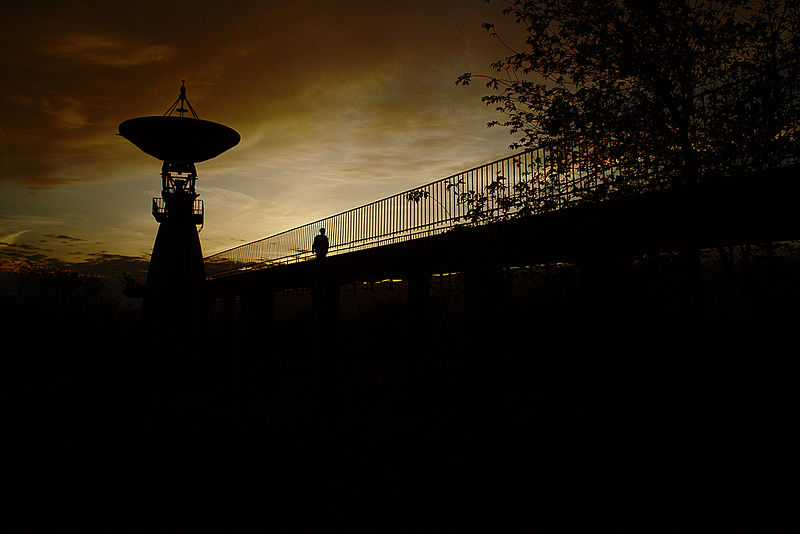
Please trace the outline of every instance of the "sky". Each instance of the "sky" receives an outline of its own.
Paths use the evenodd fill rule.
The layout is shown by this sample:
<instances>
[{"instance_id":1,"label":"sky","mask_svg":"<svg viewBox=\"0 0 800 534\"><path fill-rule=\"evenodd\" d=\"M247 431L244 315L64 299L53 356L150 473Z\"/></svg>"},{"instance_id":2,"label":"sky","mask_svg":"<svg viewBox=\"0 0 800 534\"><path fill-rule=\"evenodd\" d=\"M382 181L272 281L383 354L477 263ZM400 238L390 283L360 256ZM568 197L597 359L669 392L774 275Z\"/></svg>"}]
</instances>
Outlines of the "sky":
<instances>
[{"instance_id":1,"label":"sky","mask_svg":"<svg viewBox=\"0 0 800 534\"><path fill-rule=\"evenodd\" d=\"M197 190L205 206L205 223L200 234L204 256L311 222L510 154L511 137L505 129L485 127L500 115L479 100L489 91L480 84L458 87L454 81L463 72L488 72L489 63L507 52L480 27L490 21L512 33L515 25L500 14L501 4L482 0L317 0L242 2L42 2L32 0L0 6L0 200L0 265L57 261L84 272L133 272L145 269L158 227L150 212L152 198L160 195L160 163L117 135L118 124L135 116L162 115L178 96L181 81L185 79L188 99L200 118L225 124L241 134L240 144L215 159L197 164Z\"/></svg>"}]
</instances>

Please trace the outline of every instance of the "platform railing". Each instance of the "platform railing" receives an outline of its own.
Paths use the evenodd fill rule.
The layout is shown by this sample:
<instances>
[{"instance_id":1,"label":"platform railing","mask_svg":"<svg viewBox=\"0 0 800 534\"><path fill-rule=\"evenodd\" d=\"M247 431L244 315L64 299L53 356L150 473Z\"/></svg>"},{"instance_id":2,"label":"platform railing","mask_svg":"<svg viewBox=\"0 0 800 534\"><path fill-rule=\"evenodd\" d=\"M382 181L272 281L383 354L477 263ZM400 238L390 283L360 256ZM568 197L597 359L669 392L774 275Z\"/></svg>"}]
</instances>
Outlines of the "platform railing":
<instances>
[{"instance_id":1,"label":"platform railing","mask_svg":"<svg viewBox=\"0 0 800 534\"><path fill-rule=\"evenodd\" d=\"M166 219L168 214L167 205L164 199L160 197L154 197L152 200L152 213L157 222L161 222ZM204 207L203 200L199 199L195 199L192 204L190 216L195 224L202 225L204 220Z\"/></svg>"}]
</instances>

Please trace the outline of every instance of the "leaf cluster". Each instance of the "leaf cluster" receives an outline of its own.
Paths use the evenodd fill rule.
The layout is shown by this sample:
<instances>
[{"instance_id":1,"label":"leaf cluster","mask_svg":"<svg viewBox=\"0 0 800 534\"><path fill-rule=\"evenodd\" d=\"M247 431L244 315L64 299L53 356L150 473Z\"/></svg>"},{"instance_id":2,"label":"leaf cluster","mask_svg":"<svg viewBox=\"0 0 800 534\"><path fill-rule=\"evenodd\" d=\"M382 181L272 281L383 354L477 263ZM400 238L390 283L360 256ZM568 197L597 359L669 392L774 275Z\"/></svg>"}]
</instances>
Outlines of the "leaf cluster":
<instances>
[{"instance_id":1,"label":"leaf cluster","mask_svg":"<svg viewBox=\"0 0 800 534\"><path fill-rule=\"evenodd\" d=\"M589 0L507 0L502 12L516 22L524 37L524 46L514 49L501 38L493 24L485 23L484 28L510 52L490 65L489 74L464 73L455 83L468 86L474 78L481 78L492 92L481 99L505 116L505 120L491 121L488 126L502 126L518 137L511 148L539 146L547 141L577 138L592 143L597 162L616 157L650 159L652 166L675 181L695 181L707 168L769 166L796 153L798 113L797 90L799 85L797 60L800 13L797 0L656 0L649 2L614 0L599 3Z\"/></svg>"}]
</instances>

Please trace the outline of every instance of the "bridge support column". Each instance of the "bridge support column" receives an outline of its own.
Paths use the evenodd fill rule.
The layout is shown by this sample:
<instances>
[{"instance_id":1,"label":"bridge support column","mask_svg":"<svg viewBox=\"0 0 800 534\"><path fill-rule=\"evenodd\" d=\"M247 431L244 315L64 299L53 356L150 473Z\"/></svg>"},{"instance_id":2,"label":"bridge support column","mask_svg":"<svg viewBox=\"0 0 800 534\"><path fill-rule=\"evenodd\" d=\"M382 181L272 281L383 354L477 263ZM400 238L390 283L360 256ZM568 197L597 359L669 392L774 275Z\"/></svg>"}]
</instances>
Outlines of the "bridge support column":
<instances>
[{"instance_id":1,"label":"bridge support column","mask_svg":"<svg viewBox=\"0 0 800 534\"><path fill-rule=\"evenodd\" d=\"M505 363L509 350L515 350L512 346L520 332L510 332L500 327L505 303L504 279L502 267L482 259L477 259L468 266L464 273L464 294L467 317L460 346L465 356L465 379L474 394L465 400L465 411L473 413L476 421L494 421L502 411L502 400L505 394L509 371ZM488 439L492 432L489 427L485 425L478 439Z\"/></svg>"},{"instance_id":2,"label":"bridge support column","mask_svg":"<svg viewBox=\"0 0 800 534\"><path fill-rule=\"evenodd\" d=\"M312 290L312 306L315 320L313 340L315 351L328 351L338 348L339 334L339 319L340 289L338 280L328 263L324 260L316 260L314 267L314 286Z\"/></svg>"},{"instance_id":3,"label":"bridge support column","mask_svg":"<svg viewBox=\"0 0 800 534\"><path fill-rule=\"evenodd\" d=\"M249 389L256 388L264 382L268 374L268 350L270 338L273 333L275 307L274 288L268 285L256 283L244 288L241 300L241 326L242 346L240 353L240 374L242 385Z\"/></svg>"},{"instance_id":4,"label":"bridge support column","mask_svg":"<svg viewBox=\"0 0 800 534\"><path fill-rule=\"evenodd\" d=\"M222 337L223 341L228 342L236 338L236 295L229 292L223 295L222 302Z\"/></svg>"},{"instance_id":5,"label":"bridge support column","mask_svg":"<svg viewBox=\"0 0 800 534\"><path fill-rule=\"evenodd\" d=\"M407 333L405 346L400 347L400 354L407 358L407 369L409 384L409 407L416 413L421 414L425 413L430 396L435 389L429 379L431 370L441 349L432 336L432 330L430 308L431 272L424 269L412 270L408 275Z\"/></svg>"},{"instance_id":6,"label":"bridge support column","mask_svg":"<svg viewBox=\"0 0 800 534\"><path fill-rule=\"evenodd\" d=\"M274 291L271 286L260 284L255 284L246 288L243 292L241 300L242 310L242 319L243 335L248 341L260 339L269 334L273 326L275 313L275 306Z\"/></svg>"},{"instance_id":7,"label":"bridge support column","mask_svg":"<svg viewBox=\"0 0 800 534\"><path fill-rule=\"evenodd\" d=\"M339 319L340 289L338 279L326 260L315 260L313 277L312 302L314 321L311 343L312 349L312 358L315 367L314 388L315 408L320 416L326 416L338 412L340 400L338 390L342 375L344 363L342 359L347 357L339 348Z\"/></svg>"},{"instance_id":8,"label":"bridge support column","mask_svg":"<svg viewBox=\"0 0 800 534\"><path fill-rule=\"evenodd\" d=\"M428 337L430 325L430 283L431 273L425 270L418 270L410 273L408 277L408 325L410 338L420 338L424 339Z\"/></svg>"},{"instance_id":9,"label":"bridge support column","mask_svg":"<svg viewBox=\"0 0 800 534\"><path fill-rule=\"evenodd\" d=\"M209 336L213 338L216 333L215 317L217 304L217 296L204 291L202 301L202 306L200 328L203 335L200 337L208 340Z\"/></svg>"},{"instance_id":10,"label":"bridge support column","mask_svg":"<svg viewBox=\"0 0 800 534\"><path fill-rule=\"evenodd\" d=\"M478 261L469 266L465 271L464 276L465 302L469 318L468 322L471 333L476 334L478 338L486 340L492 339L490 332L496 325L499 313L503 310L504 290L504 277L502 267L485 261Z\"/></svg>"}]
</instances>

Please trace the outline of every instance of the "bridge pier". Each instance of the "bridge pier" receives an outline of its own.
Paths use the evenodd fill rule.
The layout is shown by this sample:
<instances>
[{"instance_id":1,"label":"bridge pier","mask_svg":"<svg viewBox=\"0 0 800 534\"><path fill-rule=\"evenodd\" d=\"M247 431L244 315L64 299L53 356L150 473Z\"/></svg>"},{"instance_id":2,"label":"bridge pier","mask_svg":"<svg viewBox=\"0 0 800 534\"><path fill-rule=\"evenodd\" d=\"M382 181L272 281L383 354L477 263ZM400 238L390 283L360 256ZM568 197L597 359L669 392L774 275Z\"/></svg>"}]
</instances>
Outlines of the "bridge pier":
<instances>
[{"instance_id":1,"label":"bridge pier","mask_svg":"<svg viewBox=\"0 0 800 534\"><path fill-rule=\"evenodd\" d=\"M340 292L339 280L328 262L324 259L316 259L313 269L312 308L314 321L311 339L312 360L315 368L314 377L314 402L320 416L337 413L340 408L338 391L343 374L345 354L340 350L339 326Z\"/></svg>"},{"instance_id":2,"label":"bridge pier","mask_svg":"<svg viewBox=\"0 0 800 534\"><path fill-rule=\"evenodd\" d=\"M335 273L330 267L329 263L324 260L315 260L312 293L312 304L314 319L313 346L316 353L323 351L328 352L338 349L339 335L339 322L340 292L339 281Z\"/></svg>"},{"instance_id":3,"label":"bridge pier","mask_svg":"<svg viewBox=\"0 0 800 534\"><path fill-rule=\"evenodd\" d=\"M428 270L415 270L408 274L408 322L409 338L427 339L429 333L430 323L430 288L431 272Z\"/></svg>"},{"instance_id":4,"label":"bridge pier","mask_svg":"<svg viewBox=\"0 0 800 534\"><path fill-rule=\"evenodd\" d=\"M426 394L429 374L433 360L440 350L439 346L432 342L430 308L431 271L425 269L416 269L408 273L407 329L406 344L401 348L402 352L407 359L407 366L408 379L415 385L414 394L409 396L413 409L419 413L424 413L426 406Z\"/></svg>"},{"instance_id":5,"label":"bridge pier","mask_svg":"<svg viewBox=\"0 0 800 534\"><path fill-rule=\"evenodd\" d=\"M472 262L465 270L464 275L465 305L469 320L469 331L476 334L477 338L483 342L487 342L494 337L489 335L497 325L498 313L503 303L505 290L504 285L504 274L501 266L492 262L481 260Z\"/></svg>"},{"instance_id":6,"label":"bridge pier","mask_svg":"<svg viewBox=\"0 0 800 534\"><path fill-rule=\"evenodd\" d=\"M228 342L235 340L236 336L236 327L237 295L231 292L226 292L222 297L222 337L223 341Z\"/></svg>"},{"instance_id":7,"label":"bridge pier","mask_svg":"<svg viewBox=\"0 0 800 534\"><path fill-rule=\"evenodd\" d=\"M274 290L272 286L258 283L254 283L243 290L241 298L243 336L247 339L248 344L254 344L260 339L270 334L274 324L275 312L275 305Z\"/></svg>"},{"instance_id":8,"label":"bridge pier","mask_svg":"<svg viewBox=\"0 0 800 534\"><path fill-rule=\"evenodd\" d=\"M472 414L473 420L482 422L475 437L476 441L489 440L494 431L491 422L497 419L502 410L502 400L505 394L508 377L505 362L512 341L516 342L520 332L510 332L500 327L505 295L503 268L499 265L486 259L476 258L469 262L464 272L464 300L466 319L460 346L465 359L464 364L466 387L473 392L469 397L464 399L464 411ZM514 355L525 358L523 354Z\"/></svg>"},{"instance_id":9,"label":"bridge pier","mask_svg":"<svg viewBox=\"0 0 800 534\"><path fill-rule=\"evenodd\" d=\"M243 290L241 298L241 347L239 351L239 364L240 382L249 389L256 387L265 380L269 379L269 371L268 366L272 356L269 352L269 341L274 332L275 306L274 288L270 285L256 282L250 285Z\"/></svg>"}]
</instances>

